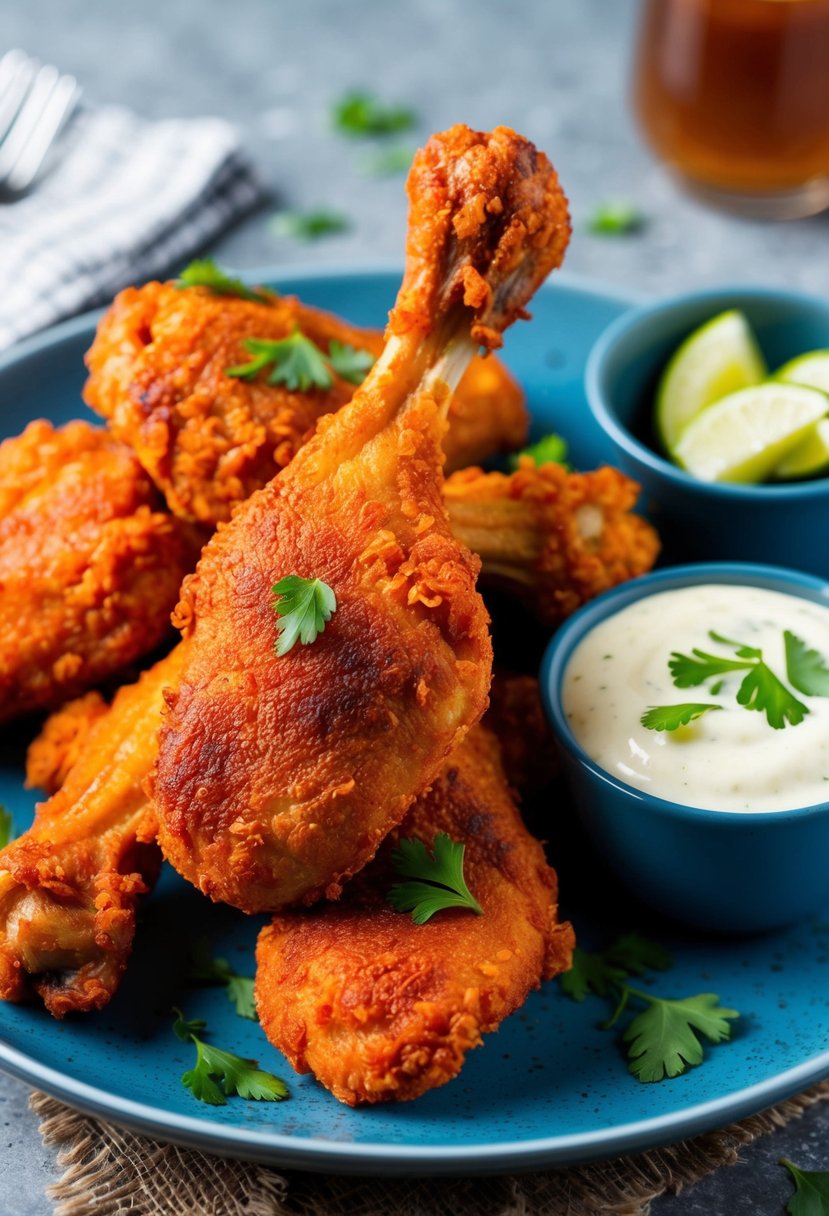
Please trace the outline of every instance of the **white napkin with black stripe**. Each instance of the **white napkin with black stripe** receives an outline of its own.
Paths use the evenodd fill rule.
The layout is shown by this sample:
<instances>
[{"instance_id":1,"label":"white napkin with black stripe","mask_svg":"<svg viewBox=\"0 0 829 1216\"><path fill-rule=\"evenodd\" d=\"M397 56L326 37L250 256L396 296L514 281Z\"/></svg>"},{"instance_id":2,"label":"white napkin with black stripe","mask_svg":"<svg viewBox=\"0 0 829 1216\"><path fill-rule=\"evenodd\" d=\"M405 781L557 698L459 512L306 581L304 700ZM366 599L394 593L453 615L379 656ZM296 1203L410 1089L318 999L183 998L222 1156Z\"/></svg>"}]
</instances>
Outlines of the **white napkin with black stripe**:
<instances>
[{"instance_id":1,"label":"white napkin with black stripe","mask_svg":"<svg viewBox=\"0 0 829 1216\"><path fill-rule=\"evenodd\" d=\"M224 120L212 118L147 121L117 106L79 111L57 152L54 165L24 198L0 204L0 349L66 316L110 300L124 286L158 276L186 260L264 196L264 189L244 157L237 131Z\"/></svg>"}]
</instances>

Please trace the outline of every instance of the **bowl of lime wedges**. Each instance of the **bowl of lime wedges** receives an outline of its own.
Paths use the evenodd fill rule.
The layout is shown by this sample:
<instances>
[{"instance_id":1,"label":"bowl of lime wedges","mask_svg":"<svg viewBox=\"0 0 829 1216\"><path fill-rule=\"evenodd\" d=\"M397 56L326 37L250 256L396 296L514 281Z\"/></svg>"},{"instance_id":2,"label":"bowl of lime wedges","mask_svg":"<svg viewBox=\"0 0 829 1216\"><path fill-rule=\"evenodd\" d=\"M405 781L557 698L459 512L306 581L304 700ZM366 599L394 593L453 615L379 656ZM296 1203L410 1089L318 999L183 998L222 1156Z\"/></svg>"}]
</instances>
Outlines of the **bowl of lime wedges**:
<instances>
[{"instance_id":1,"label":"bowl of lime wedges","mask_svg":"<svg viewBox=\"0 0 829 1216\"><path fill-rule=\"evenodd\" d=\"M586 384L590 408L615 448L619 465L642 484L646 509L663 536L665 561L718 558L782 563L829 577L829 303L784 289L724 288L674 297L624 314L600 337L587 363Z\"/></svg>"}]
</instances>

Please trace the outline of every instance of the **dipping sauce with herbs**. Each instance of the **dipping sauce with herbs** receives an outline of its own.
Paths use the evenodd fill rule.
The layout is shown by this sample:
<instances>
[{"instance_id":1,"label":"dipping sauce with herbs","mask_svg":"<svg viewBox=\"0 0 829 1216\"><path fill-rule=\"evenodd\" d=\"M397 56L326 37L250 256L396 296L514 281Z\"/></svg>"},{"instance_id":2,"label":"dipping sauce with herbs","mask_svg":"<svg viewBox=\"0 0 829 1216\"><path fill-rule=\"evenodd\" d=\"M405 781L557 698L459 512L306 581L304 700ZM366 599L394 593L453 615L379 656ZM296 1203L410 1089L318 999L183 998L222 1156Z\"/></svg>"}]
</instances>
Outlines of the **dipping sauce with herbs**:
<instances>
[{"instance_id":1,"label":"dipping sauce with herbs","mask_svg":"<svg viewBox=\"0 0 829 1216\"><path fill-rule=\"evenodd\" d=\"M600 622L577 646L567 667L562 687L562 705L576 740L598 765L624 783L680 804L728 812L785 810L811 806L829 800L829 608L804 598L751 586L711 583L649 595Z\"/></svg>"}]
</instances>

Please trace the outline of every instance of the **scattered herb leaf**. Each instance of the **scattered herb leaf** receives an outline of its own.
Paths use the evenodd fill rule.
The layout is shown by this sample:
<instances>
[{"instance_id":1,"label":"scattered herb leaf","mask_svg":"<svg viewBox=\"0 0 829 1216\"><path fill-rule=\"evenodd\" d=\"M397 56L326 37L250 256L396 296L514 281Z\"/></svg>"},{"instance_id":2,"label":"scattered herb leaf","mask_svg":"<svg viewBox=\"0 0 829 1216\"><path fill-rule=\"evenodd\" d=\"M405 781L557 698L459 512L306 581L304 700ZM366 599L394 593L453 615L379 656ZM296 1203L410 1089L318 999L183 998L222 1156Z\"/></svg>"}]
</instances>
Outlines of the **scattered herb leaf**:
<instances>
[{"instance_id":1,"label":"scattered herb leaf","mask_svg":"<svg viewBox=\"0 0 829 1216\"><path fill-rule=\"evenodd\" d=\"M573 953L572 967L560 977L560 984L564 992L575 1001L582 1002L589 992L601 997L609 996L615 985L621 984L629 973L623 968L610 962L606 954L585 951L576 946Z\"/></svg>"},{"instance_id":2,"label":"scattered herb leaf","mask_svg":"<svg viewBox=\"0 0 829 1216\"><path fill-rule=\"evenodd\" d=\"M722 709L720 705L712 703L683 703L669 706L650 706L640 718L641 725L647 729L659 731L674 731L700 717L708 711Z\"/></svg>"},{"instance_id":3,"label":"scattered herb leaf","mask_svg":"<svg viewBox=\"0 0 829 1216\"><path fill-rule=\"evenodd\" d=\"M193 261L182 270L175 284L180 289L195 287L204 287L210 290L213 294L223 296L234 296L251 301L267 304L271 303L271 297L264 293L255 291L249 288L239 279L230 277L222 271L212 259L201 259Z\"/></svg>"},{"instance_id":4,"label":"scattered herb leaf","mask_svg":"<svg viewBox=\"0 0 829 1216\"><path fill-rule=\"evenodd\" d=\"M245 1099L275 1101L285 1099L289 1092L285 1083L274 1075L259 1068L257 1061L241 1057L208 1044L198 1037L196 1031L205 1030L206 1024L201 1020L187 1021L180 1010L175 1010L177 1015L173 1030L182 1041L192 1041L196 1049L196 1062L194 1067L183 1074L181 1080L197 1099L212 1105L226 1105L226 1096L236 1094Z\"/></svg>"},{"instance_id":5,"label":"scattered herb leaf","mask_svg":"<svg viewBox=\"0 0 829 1216\"><path fill-rule=\"evenodd\" d=\"M645 223L643 213L632 203L620 200L605 202L597 206L588 220L587 225L588 231L595 235L608 236L625 236L641 230Z\"/></svg>"},{"instance_id":6,"label":"scattered herb leaf","mask_svg":"<svg viewBox=\"0 0 829 1216\"><path fill-rule=\"evenodd\" d=\"M4 848L13 838L14 834L13 829L13 822L12 815L5 806L0 805L0 848Z\"/></svg>"},{"instance_id":7,"label":"scattered herb leaf","mask_svg":"<svg viewBox=\"0 0 829 1216\"><path fill-rule=\"evenodd\" d=\"M370 177L388 177L407 172L410 167L416 150L415 146L407 145L400 145L382 148L363 160L361 166L363 174Z\"/></svg>"},{"instance_id":8,"label":"scattered herb leaf","mask_svg":"<svg viewBox=\"0 0 829 1216\"><path fill-rule=\"evenodd\" d=\"M278 213L271 222L271 227L275 234L281 237L306 241L313 241L324 237L343 233L350 228L350 221L341 213L321 209L310 212L286 211Z\"/></svg>"},{"instance_id":9,"label":"scattered herb leaf","mask_svg":"<svg viewBox=\"0 0 829 1216\"><path fill-rule=\"evenodd\" d=\"M617 939L604 953L604 958L614 965L621 968L630 975L640 976L648 970L668 970L673 964L673 959L665 948L636 932L632 931Z\"/></svg>"},{"instance_id":10,"label":"scattered herb leaf","mask_svg":"<svg viewBox=\"0 0 829 1216\"><path fill-rule=\"evenodd\" d=\"M308 579L295 575L290 575L283 578L271 588L276 598L272 604L278 617L277 626L279 636L276 645L276 655L281 657L288 653L298 640L304 645L312 644L323 630L337 608L335 593L327 584L318 579Z\"/></svg>"},{"instance_id":11,"label":"scattered herb leaf","mask_svg":"<svg viewBox=\"0 0 829 1216\"><path fill-rule=\"evenodd\" d=\"M438 833L434 840L432 855L420 839L402 838L392 854L392 862L397 874L414 881L393 884L387 899L398 912L411 912L414 923L423 925L438 911L453 907L466 908L482 916L483 909L471 893L464 879L463 868L465 845L453 841L444 833Z\"/></svg>"},{"instance_id":12,"label":"scattered herb leaf","mask_svg":"<svg viewBox=\"0 0 829 1216\"><path fill-rule=\"evenodd\" d=\"M373 94L365 90L354 89L348 92L335 103L332 116L334 128L342 134L353 137L387 136L408 130L416 124L416 115L412 109L398 105L392 105L382 102Z\"/></svg>"},{"instance_id":13,"label":"scattered herb leaf","mask_svg":"<svg viewBox=\"0 0 829 1216\"><path fill-rule=\"evenodd\" d=\"M374 364L374 356L369 352L338 341L334 339L329 342L329 361L333 369L340 377L353 384L360 385L368 372Z\"/></svg>"},{"instance_id":14,"label":"scattered herb leaf","mask_svg":"<svg viewBox=\"0 0 829 1216\"><path fill-rule=\"evenodd\" d=\"M187 977L192 984L208 984L215 983L224 985L227 996L238 1015L249 1020L257 1021L257 1015L254 998L254 980L248 977L240 976L225 959L212 956L205 941L201 940L196 945Z\"/></svg>"},{"instance_id":15,"label":"scattered herb leaf","mask_svg":"<svg viewBox=\"0 0 829 1216\"><path fill-rule=\"evenodd\" d=\"M789 1171L795 1183L795 1193L789 1200L786 1210L791 1216L829 1216L829 1171L815 1171L803 1170L788 1159L782 1157L779 1163Z\"/></svg>"},{"instance_id":16,"label":"scattered herb leaf","mask_svg":"<svg viewBox=\"0 0 829 1216\"><path fill-rule=\"evenodd\" d=\"M733 671L744 671L749 665L745 662L714 655L695 648L689 657L678 652L673 652L668 664L674 684L679 688L686 688L699 686L712 677Z\"/></svg>"},{"instance_id":17,"label":"scattered herb leaf","mask_svg":"<svg viewBox=\"0 0 829 1216\"><path fill-rule=\"evenodd\" d=\"M823 697L829 696L829 667L824 656L814 649L808 647L806 643L786 629L784 636L787 678L792 686L805 695Z\"/></svg>"},{"instance_id":18,"label":"scattered herb leaf","mask_svg":"<svg viewBox=\"0 0 829 1216\"><path fill-rule=\"evenodd\" d=\"M744 678L736 695L737 702L748 710L765 712L768 723L774 729L783 729L789 723L794 726L799 724L810 711L807 707L794 696L763 661L759 660L753 665Z\"/></svg>"},{"instance_id":19,"label":"scattered herb leaf","mask_svg":"<svg viewBox=\"0 0 829 1216\"><path fill-rule=\"evenodd\" d=\"M334 382L323 355L312 341L303 335L299 328L295 327L294 331L286 338L277 340L254 338L245 339L243 345L255 357L247 363L227 368L225 373L233 378L252 379L269 365L273 365L267 379L269 385L283 384L291 391L307 392L311 387L327 391Z\"/></svg>"},{"instance_id":20,"label":"scattered herb leaf","mask_svg":"<svg viewBox=\"0 0 829 1216\"><path fill-rule=\"evenodd\" d=\"M520 457L529 456L537 466L552 462L562 464L566 464L568 449L567 442L559 434L551 433L544 436L535 443L525 448L509 457L509 465L514 471L518 466Z\"/></svg>"}]
</instances>

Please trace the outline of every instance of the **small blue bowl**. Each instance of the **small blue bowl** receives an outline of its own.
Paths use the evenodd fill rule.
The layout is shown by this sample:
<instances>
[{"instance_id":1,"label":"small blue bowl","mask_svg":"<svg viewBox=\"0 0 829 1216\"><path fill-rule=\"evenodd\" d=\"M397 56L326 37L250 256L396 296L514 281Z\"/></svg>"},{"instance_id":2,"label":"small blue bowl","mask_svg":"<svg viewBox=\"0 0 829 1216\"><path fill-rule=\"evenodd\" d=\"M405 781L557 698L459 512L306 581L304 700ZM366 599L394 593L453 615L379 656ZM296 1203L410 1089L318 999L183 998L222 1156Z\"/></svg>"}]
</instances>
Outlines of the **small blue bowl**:
<instances>
[{"instance_id":1,"label":"small blue bowl","mask_svg":"<svg viewBox=\"0 0 829 1216\"><path fill-rule=\"evenodd\" d=\"M560 745L565 774L575 802L593 840L622 880L636 896L674 919L718 933L764 932L796 922L824 908L829 898L829 802L789 811L727 812L684 806L627 785L597 765L576 741L562 707L562 685L568 663L577 645L596 625L633 602L654 593L708 583L754 586L789 593L829 607L829 587L819 579L784 568L736 563L711 563L675 567L657 571L612 589L578 611L556 632L547 648L541 670L541 688L545 708Z\"/></svg>"},{"instance_id":2,"label":"small blue bowl","mask_svg":"<svg viewBox=\"0 0 829 1216\"><path fill-rule=\"evenodd\" d=\"M783 289L725 288L674 297L624 314L604 332L592 350L586 369L587 396L592 413L615 447L617 463L643 486L646 510L662 535L665 561L726 559L784 563L829 578L829 545L823 542L829 531L829 478L785 484L746 485L705 483L697 480L663 456L651 422L657 382L674 350L701 324L729 308L743 310L772 370L807 350L829 347L829 303Z\"/></svg>"}]
</instances>

